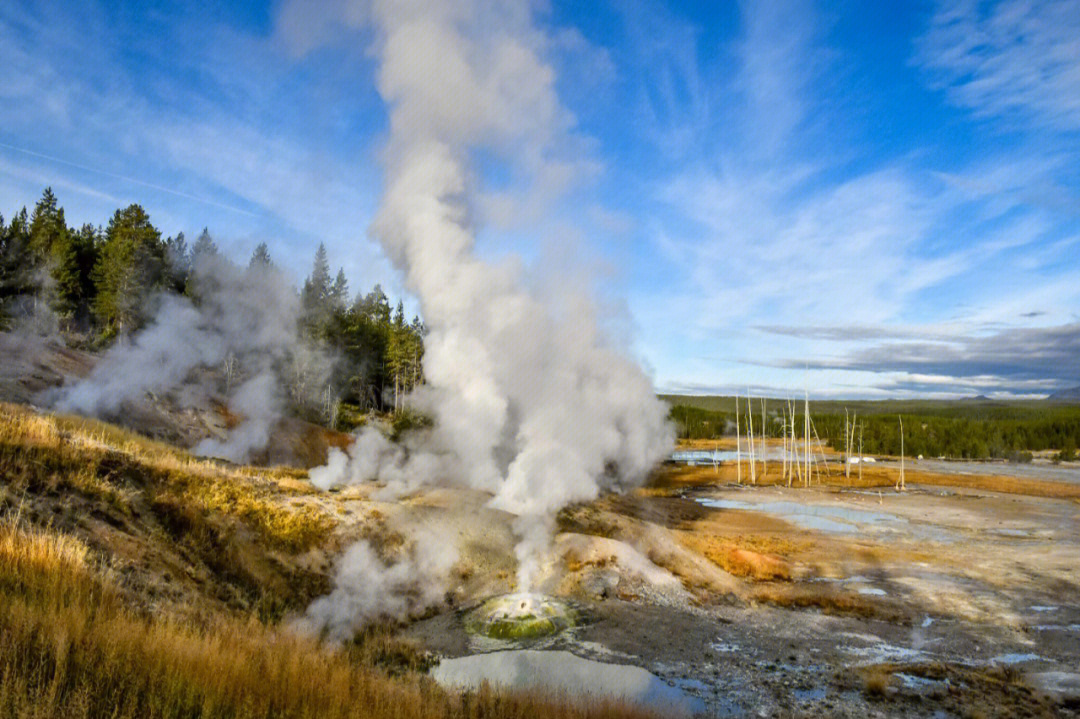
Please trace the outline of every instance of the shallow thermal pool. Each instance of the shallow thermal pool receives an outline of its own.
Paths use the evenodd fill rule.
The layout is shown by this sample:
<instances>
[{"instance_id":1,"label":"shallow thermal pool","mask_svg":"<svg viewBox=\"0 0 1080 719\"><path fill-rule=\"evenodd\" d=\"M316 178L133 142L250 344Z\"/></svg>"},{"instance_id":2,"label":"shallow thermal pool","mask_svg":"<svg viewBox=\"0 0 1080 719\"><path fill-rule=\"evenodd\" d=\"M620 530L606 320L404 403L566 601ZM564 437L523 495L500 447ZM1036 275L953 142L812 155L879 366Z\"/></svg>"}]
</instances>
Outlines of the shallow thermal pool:
<instances>
[{"instance_id":1,"label":"shallow thermal pool","mask_svg":"<svg viewBox=\"0 0 1080 719\"><path fill-rule=\"evenodd\" d=\"M859 531L862 525L880 525L907 524L906 518L889 513L784 501L750 502L729 499L711 498L700 498L696 500L703 505L714 508L759 511L781 516L803 527L822 531L840 533L853 533Z\"/></svg>"},{"instance_id":2,"label":"shallow thermal pool","mask_svg":"<svg viewBox=\"0 0 1080 719\"><path fill-rule=\"evenodd\" d=\"M755 511L772 514L789 521L801 527L825 532L843 534L864 534L868 532L876 533L883 538L907 536L913 538L944 542L954 541L951 534L937 527L912 523L906 518L892 513L818 504L807 504L790 501L774 501L752 502L721 498L704 497L695 499L702 505L715 508Z\"/></svg>"},{"instance_id":3,"label":"shallow thermal pool","mask_svg":"<svg viewBox=\"0 0 1080 719\"><path fill-rule=\"evenodd\" d=\"M720 464L734 462L740 457L740 453L729 450L697 450L689 449L673 451L669 456L669 461L681 464L697 465ZM758 453L755 457L755 461L781 461L784 457L783 450L767 447L763 453ZM749 456L746 451L742 451L741 458L744 463L749 464Z\"/></svg>"},{"instance_id":4,"label":"shallow thermal pool","mask_svg":"<svg viewBox=\"0 0 1080 719\"><path fill-rule=\"evenodd\" d=\"M566 651L510 650L443 660L430 673L440 685L462 689L479 687L485 681L494 686L516 689L539 689L575 695L617 699L658 709L671 716L689 716L705 711L705 705L701 700L680 690L640 667L604 663L582 658Z\"/></svg>"}]
</instances>

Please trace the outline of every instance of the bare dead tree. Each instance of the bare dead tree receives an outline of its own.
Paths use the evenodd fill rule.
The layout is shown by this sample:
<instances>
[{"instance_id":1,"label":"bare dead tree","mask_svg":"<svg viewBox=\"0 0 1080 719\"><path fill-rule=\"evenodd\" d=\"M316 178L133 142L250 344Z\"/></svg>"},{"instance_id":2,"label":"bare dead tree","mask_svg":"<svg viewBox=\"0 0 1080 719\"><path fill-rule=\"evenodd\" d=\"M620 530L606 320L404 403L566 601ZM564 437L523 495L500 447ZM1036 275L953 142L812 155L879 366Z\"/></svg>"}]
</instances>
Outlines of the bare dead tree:
<instances>
[{"instance_id":1,"label":"bare dead tree","mask_svg":"<svg viewBox=\"0 0 1080 719\"><path fill-rule=\"evenodd\" d=\"M739 410L739 399L736 393L735 398L736 434L737 444L737 483L741 485L742 476L741 453L741 434Z\"/></svg>"},{"instance_id":2,"label":"bare dead tree","mask_svg":"<svg viewBox=\"0 0 1080 719\"><path fill-rule=\"evenodd\" d=\"M896 491L905 491L906 489L905 479L904 454L904 436L902 420L902 416L898 415L900 434L900 472L898 481L896 487Z\"/></svg>"},{"instance_id":3,"label":"bare dead tree","mask_svg":"<svg viewBox=\"0 0 1080 719\"><path fill-rule=\"evenodd\" d=\"M750 478L752 484L756 485L756 464L754 452L754 441L752 419L753 421L753 415L752 400L749 391L747 387L747 417Z\"/></svg>"},{"instance_id":4,"label":"bare dead tree","mask_svg":"<svg viewBox=\"0 0 1080 719\"><path fill-rule=\"evenodd\" d=\"M226 356L223 362L222 368L225 379L225 393L229 394L231 390L231 386L236 374L238 367L238 361L235 353L230 351Z\"/></svg>"}]
</instances>

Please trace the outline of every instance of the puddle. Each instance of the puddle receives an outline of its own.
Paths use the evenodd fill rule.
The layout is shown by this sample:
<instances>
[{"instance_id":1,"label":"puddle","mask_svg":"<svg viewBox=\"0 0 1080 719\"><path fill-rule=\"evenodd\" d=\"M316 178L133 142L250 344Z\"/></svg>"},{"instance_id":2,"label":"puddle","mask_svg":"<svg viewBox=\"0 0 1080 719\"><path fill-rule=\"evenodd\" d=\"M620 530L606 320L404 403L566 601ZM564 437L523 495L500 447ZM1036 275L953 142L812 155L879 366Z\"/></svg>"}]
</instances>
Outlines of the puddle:
<instances>
[{"instance_id":1,"label":"puddle","mask_svg":"<svg viewBox=\"0 0 1080 719\"><path fill-rule=\"evenodd\" d=\"M688 716L705 711L704 702L663 681L658 677L637 666L611 664L585 659L565 651L513 650L443 660L430 673L440 685L458 688L476 688L486 681L496 686L518 689L541 689L600 698L613 698L662 710L671 716Z\"/></svg>"},{"instance_id":2,"label":"puddle","mask_svg":"<svg viewBox=\"0 0 1080 719\"><path fill-rule=\"evenodd\" d=\"M1041 612L1051 612L1056 611L1060 608L1056 606L1044 605L1035 605L1030 607L1030 611Z\"/></svg>"},{"instance_id":3,"label":"puddle","mask_svg":"<svg viewBox=\"0 0 1080 719\"><path fill-rule=\"evenodd\" d=\"M699 693L707 693L711 688L704 682L698 679L686 678L673 680L673 683L679 688L683 690L690 690Z\"/></svg>"},{"instance_id":4,"label":"puddle","mask_svg":"<svg viewBox=\"0 0 1080 719\"><path fill-rule=\"evenodd\" d=\"M858 594L862 595L877 596L887 596L887 592L883 589L871 587L864 587L857 590Z\"/></svg>"},{"instance_id":5,"label":"puddle","mask_svg":"<svg viewBox=\"0 0 1080 719\"><path fill-rule=\"evenodd\" d=\"M936 680L900 672L894 675L899 678L904 688L921 693L925 693L931 691L948 687L950 683L947 678L944 680Z\"/></svg>"},{"instance_id":6,"label":"puddle","mask_svg":"<svg viewBox=\"0 0 1080 719\"><path fill-rule=\"evenodd\" d=\"M996 656L990 659L988 663L995 664L1006 664L1008 665L1042 660L1043 658L1039 655L1028 653L1010 653Z\"/></svg>"},{"instance_id":7,"label":"puddle","mask_svg":"<svg viewBox=\"0 0 1080 719\"><path fill-rule=\"evenodd\" d=\"M1080 632L1080 624L1072 624L1068 625L1058 624L1048 624L1046 625L1036 625L1032 627L1033 630L1038 631L1076 632Z\"/></svg>"},{"instance_id":8,"label":"puddle","mask_svg":"<svg viewBox=\"0 0 1080 719\"><path fill-rule=\"evenodd\" d=\"M810 689L796 689L792 691L792 695L795 700L799 702L808 702L819 701L825 699L827 695L827 690L822 687Z\"/></svg>"},{"instance_id":9,"label":"puddle","mask_svg":"<svg viewBox=\"0 0 1080 719\"><path fill-rule=\"evenodd\" d=\"M739 652L740 647L738 643L729 643L719 642L711 645L711 648L714 652L723 654Z\"/></svg>"},{"instance_id":10,"label":"puddle","mask_svg":"<svg viewBox=\"0 0 1080 719\"><path fill-rule=\"evenodd\" d=\"M996 535L1014 538L1031 538L1031 531L1029 530L1009 528L1002 528L1000 529L996 529L990 530L991 533Z\"/></svg>"},{"instance_id":11,"label":"puddle","mask_svg":"<svg viewBox=\"0 0 1080 719\"><path fill-rule=\"evenodd\" d=\"M871 663L894 662L909 662L924 659L927 654L920 650L897 646L881 642L868 647L844 647L844 651L867 660Z\"/></svg>"}]
</instances>

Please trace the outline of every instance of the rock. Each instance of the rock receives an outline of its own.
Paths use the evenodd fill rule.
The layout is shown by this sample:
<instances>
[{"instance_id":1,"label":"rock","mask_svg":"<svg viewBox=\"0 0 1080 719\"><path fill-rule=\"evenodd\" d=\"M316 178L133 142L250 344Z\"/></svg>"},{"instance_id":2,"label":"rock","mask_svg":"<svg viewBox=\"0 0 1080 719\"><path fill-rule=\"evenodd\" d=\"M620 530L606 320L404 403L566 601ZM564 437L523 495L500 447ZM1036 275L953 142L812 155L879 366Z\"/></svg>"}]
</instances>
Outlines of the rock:
<instances>
[{"instance_id":1,"label":"rock","mask_svg":"<svg viewBox=\"0 0 1080 719\"><path fill-rule=\"evenodd\" d=\"M611 569L601 569L590 572L582 578L580 586L583 594L587 597L597 599L602 599L614 596L620 579L618 572Z\"/></svg>"}]
</instances>

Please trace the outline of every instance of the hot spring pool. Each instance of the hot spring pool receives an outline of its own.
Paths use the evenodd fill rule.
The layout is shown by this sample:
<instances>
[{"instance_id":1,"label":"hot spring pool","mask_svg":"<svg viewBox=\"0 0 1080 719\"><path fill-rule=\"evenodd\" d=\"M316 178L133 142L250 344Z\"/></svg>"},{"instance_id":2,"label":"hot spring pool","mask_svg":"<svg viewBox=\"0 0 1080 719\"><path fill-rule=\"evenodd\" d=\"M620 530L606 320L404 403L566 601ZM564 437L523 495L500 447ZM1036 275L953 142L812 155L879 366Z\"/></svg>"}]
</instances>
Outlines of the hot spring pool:
<instances>
[{"instance_id":1,"label":"hot spring pool","mask_svg":"<svg viewBox=\"0 0 1080 719\"><path fill-rule=\"evenodd\" d=\"M541 689L572 695L619 699L663 711L668 716L688 717L705 711L705 702L667 683L644 669L635 666L610 664L584 659L566 651L508 650L444 660L430 672L432 676L440 685L460 689L477 688L485 681L494 686L515 689Z\"/></svg>"}]
</instances>

